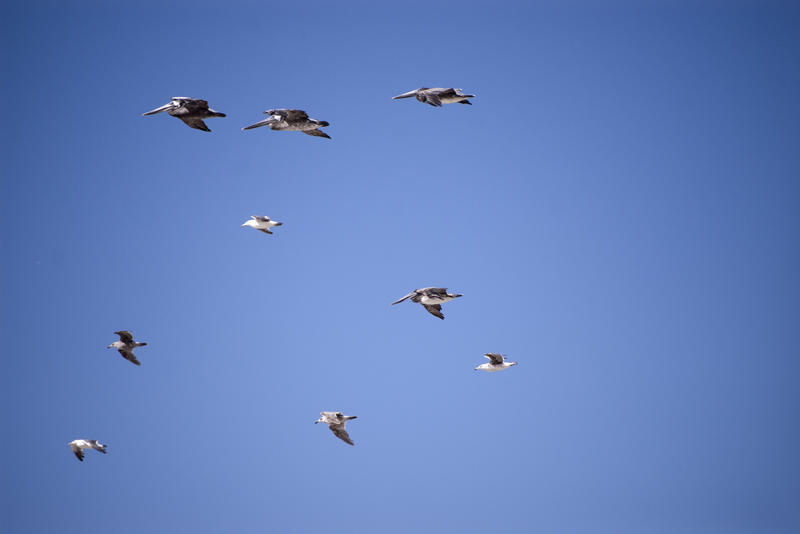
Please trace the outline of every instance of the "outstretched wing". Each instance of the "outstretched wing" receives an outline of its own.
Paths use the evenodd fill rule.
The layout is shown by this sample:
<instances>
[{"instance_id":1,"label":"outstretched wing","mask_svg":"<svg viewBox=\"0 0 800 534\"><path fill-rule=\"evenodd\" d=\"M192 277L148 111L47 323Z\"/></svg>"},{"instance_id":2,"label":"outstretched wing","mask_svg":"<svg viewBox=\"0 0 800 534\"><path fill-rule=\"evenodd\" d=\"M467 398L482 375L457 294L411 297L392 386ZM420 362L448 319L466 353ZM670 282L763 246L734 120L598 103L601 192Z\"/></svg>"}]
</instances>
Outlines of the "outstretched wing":
<instances>
[{"instance_id":1,"label":"outstretched wing","mask_svg":"<svg viewBox=\"0 0 800 534\"><path fill-rule=\"evenodd\" d=\"M129 331L115 331L114 333L119 336L121 341L124 343L128 344L133 342L133 336L131 332Z\"/></svg>"},{"instance_id":2,"label":"outstretched wing","mask_svg":"<svg viewBox=\"0 0 800 534\"><path fill-rule=\"evenodd\" d=\"M441 305L437 304L431 305L423 304L424 308L431 314L441 319L444 319L444 315L441 311Z\"/></svg>"},{"instance_id":3,"label":"outstretched wing","mask_svg":"<svg viewBox=\"0 0 800 534\"><path fill-rule=\"evenodd\" d=\"M330 139L332 138L329 135L322 131L318 129L315 129L311 130L303 130L302 132L308 135L322 137Z\"/></svg>"},{"instance_id":4,"label":"outstretched wing","mask_svg":"<svg viewBox=\"0 0 800 534\"><path fill-rule=\"evenodd\" d=\"M484 356L489 359L491 364L494 365L501 365L504 361L504 357L502 354L494 353L485 353Z\"/></svg>"},{"instance_id":5,"label":"outstretched wing","mask_svg":"<svg viewBox=\"0 0 800 534\"><path fill-rule=\"evenodd\" d=\"M328 426L332 432L340 439L346 443L350 445L354 445L353 441L350 438L346 430L344 424L332 424Z\"/></svg>"},{"instance_id":6,"label":"outstretched wing","mask_svg":"<svg viewBox=\"0 0 800 534\"><path fill-rule=\"evenodd\" d=\"M76 457L81 461L85 460L84 459L84 454L82 450L78 447L73 445L70 445L71 448Z\"/></svg>"},{"instance_id":7,"label":"outstretched wing","mask_svg":"<svg viewBox=\"0 0 800 534\"><path fill-rule=\"evenodd\" d=\"M135 356L133 352L128 350L122 349L118 349L118 352L127 360L133 363L138 366L142 365L141 364Z\"/></svg>"},{"instance_id":8,"label":"outstretched wing","mask_svg":"<svg viewBox=\"0 0 800 534\"><path fill-rule=\"evenodd\" d=\"M177 117L184 122L188 126L194 129L203 130L201 131L212 132L201 119L197 118L193 118L181 117Z\"/></svg>"},{"instance_id":9,"label":"outstretched wing","mask_svg":"<svg viewBox=\"0 0 800 534\"><path fill-rule=\"evenodd\" d=\"M267 229L257 229L260 231L264 232L264 233L272 235L274 233Z\"/></svg>"}]
</instances>

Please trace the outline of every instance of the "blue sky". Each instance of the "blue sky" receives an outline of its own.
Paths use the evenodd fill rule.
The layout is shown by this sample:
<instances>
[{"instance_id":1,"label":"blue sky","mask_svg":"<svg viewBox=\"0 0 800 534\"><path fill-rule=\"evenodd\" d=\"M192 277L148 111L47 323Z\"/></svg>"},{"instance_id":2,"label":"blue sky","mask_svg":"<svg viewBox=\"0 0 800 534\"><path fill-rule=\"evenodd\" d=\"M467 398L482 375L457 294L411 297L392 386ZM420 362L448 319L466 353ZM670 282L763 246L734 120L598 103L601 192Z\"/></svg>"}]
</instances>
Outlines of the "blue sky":
<instances>
[{"instance_id":1,"label":"blue sky","mask_svg":"<svg viewBox=\"0 0 800 534\"><path fill-rule=\"evenodd\" d=\"M790 533L800 531L800 432L797 347L800 198L799 9L793 2L677 2L388 4L361 2L136 4L9 2L3 8L2 320L4 379L3 525L13 532L329 532ZM299 108L329 123L330 140L264 129L241 132L267 108ZM168 115L140 116L177 95L203 98L228 117L207 120L212 133L195 131ZM438 108L389 97L423 85L460 87L477 95L473 105ZM444 306L446 321L436 320L416 304L388 305L409 290L441 285L465 296ZM359 417L348 425L354 448L313 422L321 410L340 410ZM150 344L138 351L140 369L106 348L121 328ZM520 365L502 374L474 372L486 351L505 352ZM85 436L108 444L110 453L76 461L66 443ZM271 237L239 226L253 213L285 222Z\"/></svg>"}]
</instances>

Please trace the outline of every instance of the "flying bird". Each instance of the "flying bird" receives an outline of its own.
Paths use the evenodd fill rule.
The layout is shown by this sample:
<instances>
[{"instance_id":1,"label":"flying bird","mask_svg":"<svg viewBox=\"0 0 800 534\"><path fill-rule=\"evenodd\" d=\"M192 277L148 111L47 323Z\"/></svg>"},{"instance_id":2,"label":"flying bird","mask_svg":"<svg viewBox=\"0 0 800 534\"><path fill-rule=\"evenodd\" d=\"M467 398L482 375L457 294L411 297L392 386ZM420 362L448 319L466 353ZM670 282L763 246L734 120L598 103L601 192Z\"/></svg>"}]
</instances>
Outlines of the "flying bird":
<instances>
[{"instance_id":1,"label":"flying bird","mask_svg":"<svg viewBox=\"0 0 800 534\"><path fill-rule=\"evenodd\" d=\"M133 352L134 348L147 345L147 343L134 341L132 333L129 331L117 331L115 332L121 339L111 344L106 348L116 348L123 357L136 365L142 365L135 356Z\"/></svg>"},{"instance_id":2,"label":"flying bird","mask_svg":"<svg viewBox=\"0 0 800 534\"><path fill-rule=\"evenodd\" d=\"M225 114L209 109L207 100L195 99L187 97L173 97L170 103L150 111L143 113L143 116L152 115L166 111L168 114L181 120L187 125L192 128L209 132L211 131L201 119L216 117L225 117Z\"/></svg>"},{"instance_id":3,"label":"flying bird","mask_svg":"<svg viewBox=\"0 0 800 534\"><path fill-rule=\"evenodd\" d=\"M414 97L419 101L435 107L440 107L444 104L457 103L471 105L471 103L468 99L476 96L469 94L462 94L461 89L449 88L427 88L423 87L397 96L392 97L392 99L400 99Z\"/></svg>"},{"instance_id":4,"label":"flying bird","mask_svg":"<svg viewBox=\"0 0 800 534\"><path fill-rule=\"evenodd\" d=\"M355 416L346 416L339 412L321 412L321 417L314 424L321 422L327 424L332 432L341 440L350 445L354 445L345 428L347 421L358 418Z\"/></svg>"},{"instance_id":5,"label":"flying bird","mask_svg":"<svg viewBox=\"0 0 800 534\"><path fill-rule=\"evenodd\" d=\"M448 293L446 288L428 287L414 290L405 296L392 303L393 306L410 298L412 302L419 303L431 314L441 319L445 319L441 309L441 304L462 296L461 294L452 294Z\"/></svg>"},{"instance_id":6,"label":"flying bird","mask_svg":"<svg viewBox=\"0 0 800 534\"><path fill-rule=\"evenodd\" d=\"M264 111L269 117L254 124L242 128L242 130L248 130L264 126L268 126L273 130L300 131L308 135L322 137L330 139L330 136L318 128L329 126L329 122L310 119L305 111L292 109L274 109Z\"/></svg>"},{"instance_id":7,"label":"flying bird","mask_svg":"<svg viewBox=\"0 0 800 534\"><path fill-rule=\"evenodd\" d=\"M475 367L475 370L479 370L491 372L501 371L518 364L515 362L507 361L504 355L496 353L485 353L484 356L490 360L488 362Z\"/></svg>"},{"instance_id":8,"label":"flying bird","mask_svg":"<svg viewBox=\"0 0 800 534\"><path fill-rule=\"evenodd\" d=\"M284 223L280 222L271 220L269 217L257 215L253 215L250 220L246 221L241 227L249 226L255 229L263 232L267 234L274 234L269 229L276 226L280 226Z\"/></svg>"},{"instance_id":9,"label":"flying bird","mask_svg":"<svg viewBox=\"0 0 800 534\"><path fill-rule=\"evenodd\" d=\"M94 449L106 454L106 445L101 444L96 440L75 439L68 444L77 458L82 462L84 459L83 449Z\"/></svg>"}]
</instances>

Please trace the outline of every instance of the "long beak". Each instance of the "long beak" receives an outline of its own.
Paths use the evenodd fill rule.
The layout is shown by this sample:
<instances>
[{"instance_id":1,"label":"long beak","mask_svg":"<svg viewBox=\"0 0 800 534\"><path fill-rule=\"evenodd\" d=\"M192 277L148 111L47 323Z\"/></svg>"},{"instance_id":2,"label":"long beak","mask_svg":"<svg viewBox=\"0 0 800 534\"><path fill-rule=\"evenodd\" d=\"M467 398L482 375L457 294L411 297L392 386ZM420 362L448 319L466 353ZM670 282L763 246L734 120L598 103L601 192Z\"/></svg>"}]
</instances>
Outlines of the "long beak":
<instances>
[{"instance_id":1,"label":"long beak","mask_svg":"<svg viewBox=\"0 0 800 534\"><path fill-rule=\"evenodd\" d=\"M268 118L251 125L242 128L242 130L247 130L256 128L261 127L277 121L272 117Z\"/></svg>"},{"instance_id":2,"label":"long beak","mask_svg":"<svg viewBox=\"0 0 800 534\"><path fill-rule=\"evenodd\" d=\"M390 305L394 305L404 301L412 296L412 293L409 293L409 294L394 302Z\"/></svg>"},{"instance_id":3,"label":"long beak","mask_svg":"<svg viewBox=\"0 0 800 534\"><path fill-rule=\"evenodd\" d=\"M151 115L163 112L169 110L175 105L171 102L167 104L153 110L143 113L143 116Z\"/></svg>"},{"instance_id":4,"label":"long beak","mask_svg":"<svg viewBox=\"0 0 800 534\"><path fill-rule=\"evenodd\" d=\"M418 91L414 90L403 94L392 97L392 99L398 99L407 98L411 97L416 96L417 92Z\"/></svg>"}]
</instances>

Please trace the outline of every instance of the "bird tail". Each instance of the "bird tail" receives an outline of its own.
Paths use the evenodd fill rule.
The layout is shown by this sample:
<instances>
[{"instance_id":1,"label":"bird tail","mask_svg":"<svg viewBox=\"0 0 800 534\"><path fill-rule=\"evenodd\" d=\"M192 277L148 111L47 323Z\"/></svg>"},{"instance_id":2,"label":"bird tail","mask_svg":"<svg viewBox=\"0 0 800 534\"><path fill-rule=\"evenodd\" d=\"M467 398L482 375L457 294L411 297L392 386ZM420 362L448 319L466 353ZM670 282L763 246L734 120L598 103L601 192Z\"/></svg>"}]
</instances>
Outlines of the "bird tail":
<instances>
[{"instance_id":1,"label":"bird tail","mask_svg":"<svg viewBox=\"0 0 800 534\"><path fill-rule=\"evenodd\" d=\"M226 117L226 114L219 112L217 112L213 110L209 110L209 111L212 115L210 116L217 117Z\"/></svg>"},{"instance_id":2,"label":"bird tail","mask_svg":"<svg viewBox=\"0 0 800 534\"><path fill-rule=\"evenodd\" d=\"M329 126L329 122L325 121L317 121L320 127L325 127Z\"/></svg>"},{"instance_id":3,"label":"bird tail","mask_svg":"<svg viewBox=\"0 0 800 534\"><path fill-rule=\"evenodd\" d=\"M147 344L147 342L136 342L136 345L137 347L142 346L146 346Z\"/></svg>"}]
</instances>

